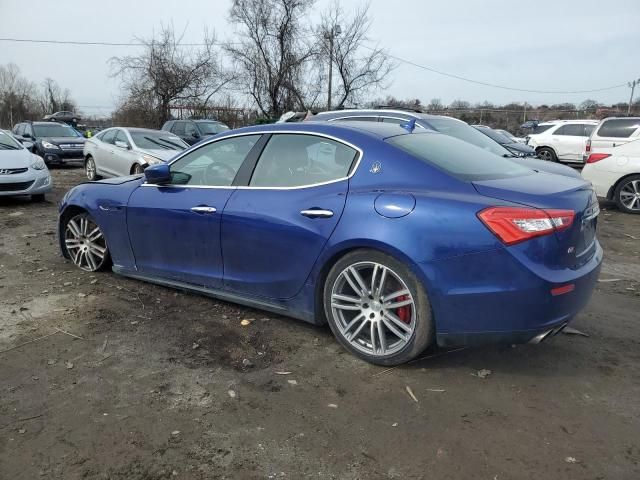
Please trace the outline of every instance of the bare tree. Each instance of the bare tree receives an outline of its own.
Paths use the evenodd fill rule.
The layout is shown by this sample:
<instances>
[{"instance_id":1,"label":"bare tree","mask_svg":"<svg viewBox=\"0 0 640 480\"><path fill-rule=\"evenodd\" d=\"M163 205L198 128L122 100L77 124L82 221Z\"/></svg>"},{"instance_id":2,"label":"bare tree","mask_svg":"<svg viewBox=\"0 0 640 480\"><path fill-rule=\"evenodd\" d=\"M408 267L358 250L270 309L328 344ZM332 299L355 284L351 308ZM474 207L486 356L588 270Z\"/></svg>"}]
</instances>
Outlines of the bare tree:
<instances>
[{"instance_id":1,"label":"bare tree","mask_svg":"<svg viewBox=\"0 0 640 480\"><path fill-rule=\"evenodd\" d=\"M136 105L142 102L146 108L157 110L156 126L159 126L170 117L171 106L179 102L202 101L206 103L231 80L231 75L221 66L214 37L205 32L202 47L182 46L183 34L177 36L172 25L162 27L158 37L138 40L144 45L143 50L139 55L112 58L113 76L120 77L127 96L126 105Z\"/></svg>"},{"instance_id":2,"label":"bare tree","mask_svg":"<svg viewBox=\"0 0 640 480\"><path fill-rule=\"evenodd\" d=\"M316 89L310 87L306 69L311 67L309 60L317 54L311 42L305 41L308 31L304 25L304 17L316 0L234 0L229 15L230 20L237 28L238 42L228 43L226 49L237 68L238 88L253 100L263 115L275 117L288 110L305 109L317 98Z\"/></svg>"},{"instance_id":3,"label":"bare tree","mask_svg":"<svg viewBox=\"0 0 640 480\"><path fill-rule=\"evenodd\" d=\"M71 94L69 89L64 89L54 80L50 78L46 78L42 85L42 91L40 97L40 102L42 110L47 113L53 113L59 111L74 111L76 107L75 103L71 98Z\"/></svg>"},{"instance_id":4,"label":"bare tree","mask_svg":"<svg viewBox=\"0 0 640 480\"><path fill-rule=\"evenodd\" d=\"M335 67L338 79L338 83L333 91L330 103L335 108L341 108L349 103L354 104L372 90L385 87L391 73L397 66L384 49L377 47L370 47L365 44L370 40L367 36L371 26L371 22L368 15L369 5L365 4L357 8L351 17L345 13L339 1L335 0L323 15L319 30L322 48L326 61L331 61Z\"/></svg>"},{"instance_id":5,"label":"bare tree","mask_svg":"<svg viewBox=\"0 0 640 480\"><path fill-rule=\"evenodd\" d=\"M37 101L38 91L34 83L29 81L22 76L17 65L13 64L9 64L5 66L0 65L0 126L4 126L12 128L14 124L26 119L41 117L43 113Z\"/></svg>"},{"instance_id":6,"label":"bare tree","mask_svg":"<svg viewBox=\"0 0 640 480\"><path fill-rule=\"evenodd\" d=\"M444 105L440 98L435 98L431 99L431 100L427 106L427 110L430 111L440 111L445 109Z\"/></svg>"}]
</instances>

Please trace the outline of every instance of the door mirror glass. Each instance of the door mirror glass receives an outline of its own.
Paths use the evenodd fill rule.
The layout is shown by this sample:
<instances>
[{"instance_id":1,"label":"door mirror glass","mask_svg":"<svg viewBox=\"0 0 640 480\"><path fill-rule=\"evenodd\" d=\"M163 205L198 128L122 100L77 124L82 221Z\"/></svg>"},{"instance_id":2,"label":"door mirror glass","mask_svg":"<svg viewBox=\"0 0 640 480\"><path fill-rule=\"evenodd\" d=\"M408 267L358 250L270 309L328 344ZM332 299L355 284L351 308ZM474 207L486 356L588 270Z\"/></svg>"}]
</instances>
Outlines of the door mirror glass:
<instances>
[{"instance_id":1,"label":"door mirror glass","mask_svg":"<svg viewBox=\"0 0 640 480\"><path fill-rule=\"evenodd\" d=\"M153 165L146 168L144 172L145 178L147 183L160 185L161 184L165 184L171 182L171 175L169 165L163 163L161 164Z\"/></svg>"}]
</instances>

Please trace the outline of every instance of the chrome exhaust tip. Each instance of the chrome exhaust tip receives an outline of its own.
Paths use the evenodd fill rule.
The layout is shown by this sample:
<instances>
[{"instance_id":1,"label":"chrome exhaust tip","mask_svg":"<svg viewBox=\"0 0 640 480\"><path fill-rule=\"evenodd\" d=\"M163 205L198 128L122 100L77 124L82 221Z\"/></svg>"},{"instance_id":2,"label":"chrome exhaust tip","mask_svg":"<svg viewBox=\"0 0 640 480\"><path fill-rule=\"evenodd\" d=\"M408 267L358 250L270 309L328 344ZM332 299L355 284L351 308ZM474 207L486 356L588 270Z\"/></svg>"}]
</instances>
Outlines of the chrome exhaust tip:
<instances>
[{"instance_id":1,"label":"chrome exhaust tip","mask_svg":"<svg viewBox=\"0 0 640 480\"><path fill-rule=\"evenodd\" d=\"M528 343L531 344L538 344L545 340L547 337L553 333L553 330L548 330L537 335L530 339Z\"/></svg>"}]
</instances>

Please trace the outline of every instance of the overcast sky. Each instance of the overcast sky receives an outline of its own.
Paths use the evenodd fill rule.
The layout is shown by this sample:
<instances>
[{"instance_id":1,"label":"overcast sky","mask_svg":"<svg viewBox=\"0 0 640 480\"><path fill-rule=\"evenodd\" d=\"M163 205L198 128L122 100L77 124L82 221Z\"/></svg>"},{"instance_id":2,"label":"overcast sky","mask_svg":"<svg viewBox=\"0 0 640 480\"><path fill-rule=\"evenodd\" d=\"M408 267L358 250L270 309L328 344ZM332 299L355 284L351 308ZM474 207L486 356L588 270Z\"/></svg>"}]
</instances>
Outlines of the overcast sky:
<instances>
[{"instance_id":1,"label":"overcast sky","mask_svg":"<svg viewBox=\"0 0 640 480\"><path fill-rule=\"evenodd\" d=\"M420 98L424 103L439 97L445 104L457 99L479 102L486 100L496 103L527 101L533 104L575 102L590 98L606 103L628 101L630 92L625 83L640 76L638 49L640 42L640 0L542 0L528 1L506 0L419 0L407 1L372 0L370 10L372 22L371 43L378 43L392 54L435 69L485 82L529 90L560 91L591 90L624 83L625 87L594 93L562 94L526 93L479 85L446 77L401 63L388 90L373 95ZM128 42L137 37L149 37L161 24L173 22L177 30L187 27L184 42L201 42L205 28L214 29L219 40L233 39L233 29L227 22L230 0L111 0L107 1L31 0L27 3L14 0L0 0L0 37L81 41ZM83 111L88 114L109 113L119 96L118 81L109 76L108 58L132 53L138 47L54 45L0 42L0 64L16 63L27 78L39 83L49 76L70 90ZM342 0L346 8L355 7L360 1ZM329 0L318 0L317 8L322 9Z\"/></svg>"}]
</instances>

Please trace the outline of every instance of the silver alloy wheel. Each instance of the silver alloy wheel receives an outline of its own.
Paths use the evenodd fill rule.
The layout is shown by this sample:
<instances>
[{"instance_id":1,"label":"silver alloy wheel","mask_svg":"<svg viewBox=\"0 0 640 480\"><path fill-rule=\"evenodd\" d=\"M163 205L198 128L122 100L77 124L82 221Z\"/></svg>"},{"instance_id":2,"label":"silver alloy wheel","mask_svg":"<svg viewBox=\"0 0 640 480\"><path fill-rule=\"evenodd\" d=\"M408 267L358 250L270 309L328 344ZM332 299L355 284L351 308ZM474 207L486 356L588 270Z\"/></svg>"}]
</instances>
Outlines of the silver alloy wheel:
<instances>
[{"instance_id":1,"label":"silver alloy wheel","mask_svg":"<svg viewBox=\"0 0 640 480\"><path fill-rule=\"evenodd\" d=\"M551 151L550 151L547 149L543 149L538 153L538 157L543 160L548 161L553 161L553 157Z\"/></svg>"},{"instance_id":2,"label":"silver alloy wheel","mask_svg":"<svg viewBox=\"0 0 640 480\"><path fill-rule=\"evenodd\" d=\"M401 277L388 267L374 262L359 262L346 267L336 278L331 291L331 312L341 335L356 349L366 354L381 357L391 355L403 349L412 339L416 326L416 308L411 292Z\"/></svg>"},{"instance_id":3,"label":"silver alloy wheel","mask_svg":"<svg viewBox=\"0 0 640 480\"><path fill-rule=\"evenodd\" d=\"M94 180L96 176L96 169L95 162L92 157L87 158L87 159L85 167L86 171L86 175L89 180Z\"/></svg>"},{"instance_id":4,"label":"silver alloy wheel","mask_svg":"<svg viewBox=\"0 0 640 480\"><path fill-rule=\"evenodd\" d=\"M106 243L100 228L85 214L80 214L75 216L68 221L65 228L65 246L74 264L84 270L93 272L97 270L103 265L107 251Z\"/></svg>"},{"instance_id":5,"label":"silver alloy wheel","mask_svg":"<svg viewBox=\"0 0 640 480\"><path fill-rule=\"evenodd\" d=\"M640 211L640 180L631 180L622 186L619 193L620 201L624 206L630 210L635 211Z\"/></svg>"}]
</instances>

